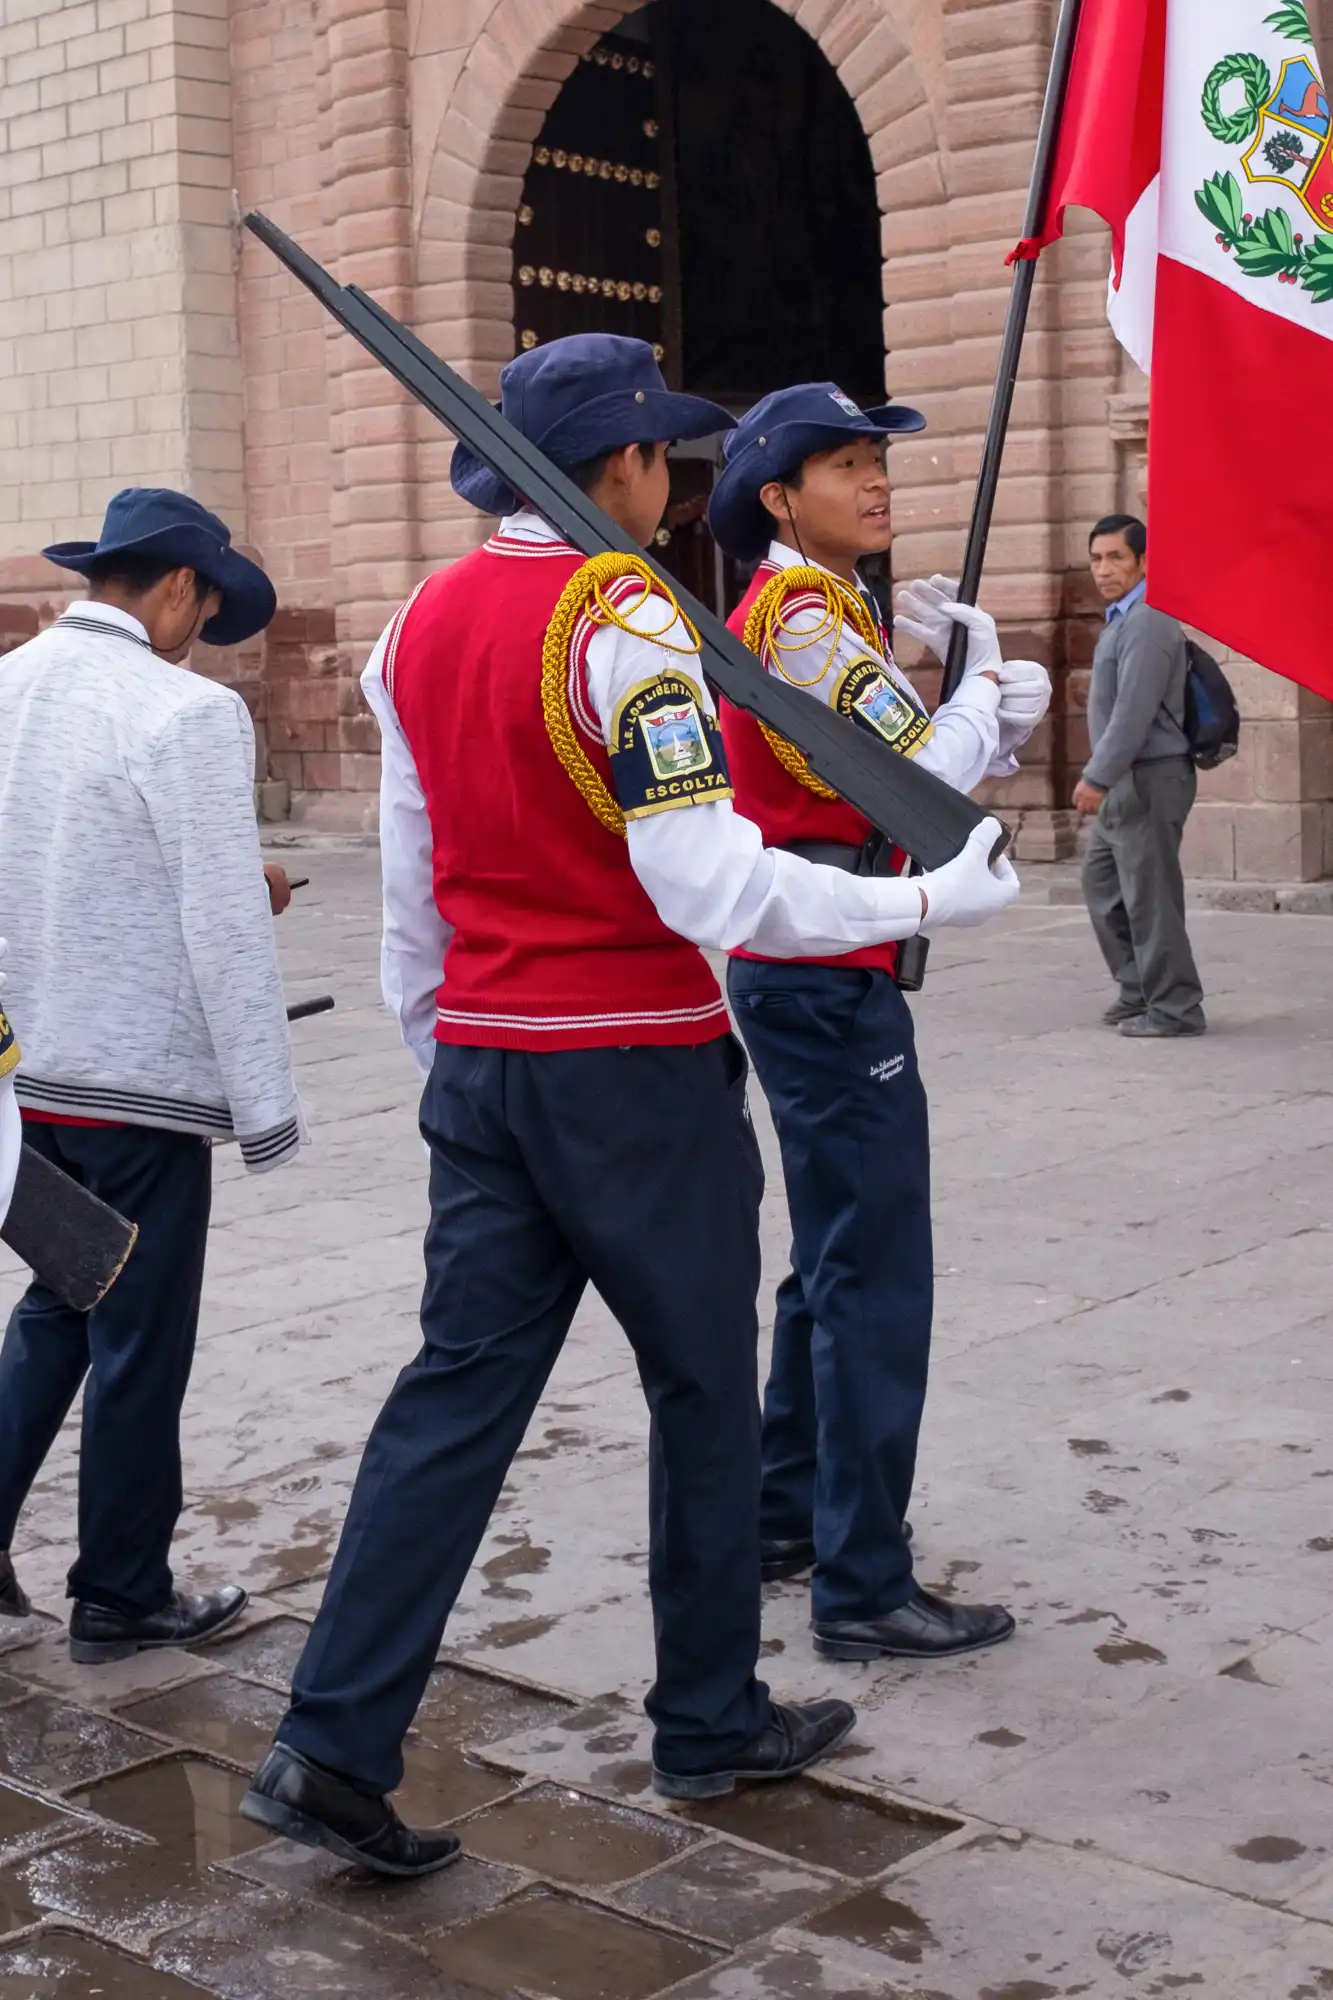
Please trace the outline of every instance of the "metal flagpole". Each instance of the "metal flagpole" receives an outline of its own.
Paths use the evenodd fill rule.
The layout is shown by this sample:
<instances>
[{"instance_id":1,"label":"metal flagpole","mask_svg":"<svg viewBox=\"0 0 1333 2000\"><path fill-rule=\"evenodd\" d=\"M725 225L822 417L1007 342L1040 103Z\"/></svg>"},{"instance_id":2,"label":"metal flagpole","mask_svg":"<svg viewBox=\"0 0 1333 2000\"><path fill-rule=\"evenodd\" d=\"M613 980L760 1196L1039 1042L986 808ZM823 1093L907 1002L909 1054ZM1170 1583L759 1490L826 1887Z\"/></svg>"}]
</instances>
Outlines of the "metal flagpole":
<instances>
[{"instance_id":1,"label":"metal flagpole","mask_svg":"<svg viewBox=\"0 0 1333 2000\"><path fill-rule=\"evenodd\" d=\"M992 520L995 499L1036 272L1035 254L1017 260L959 589L959 602L976 604ZM1025 242L1039 237L1045 224L1083 0L1062 0L1039 130L1023 231ZM941 690L941 702L949 700L962 682L966 665L967 633L961 625L954 624Z\"/></svg>"}]
</instances>

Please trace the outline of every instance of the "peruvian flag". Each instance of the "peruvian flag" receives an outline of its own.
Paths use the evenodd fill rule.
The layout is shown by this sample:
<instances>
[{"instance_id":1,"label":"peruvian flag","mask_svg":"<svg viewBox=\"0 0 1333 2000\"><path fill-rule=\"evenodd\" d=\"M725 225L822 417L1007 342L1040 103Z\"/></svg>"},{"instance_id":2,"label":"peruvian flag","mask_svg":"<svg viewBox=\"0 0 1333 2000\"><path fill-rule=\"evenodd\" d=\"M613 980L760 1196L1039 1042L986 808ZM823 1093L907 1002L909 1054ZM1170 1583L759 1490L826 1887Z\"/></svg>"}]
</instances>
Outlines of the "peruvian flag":
<instances>
[{"instance_id":1,"label":"peruvian flag","mask_svg":"<svg viewBox=\"0 0 1333 2000\"><path fill-rule=\"evenodd\" d=\"M1110 317L1121 342L1151 377L1149 452L1149 598L1155 605L1283 675L1333 698L1333 134L1312 21L1303 0L1084 0L1044 236L1018 248L1029 257L1061 233L1066 205L1087 206L1109 223L1115 238Z\"/></svg>"}]
</instances>

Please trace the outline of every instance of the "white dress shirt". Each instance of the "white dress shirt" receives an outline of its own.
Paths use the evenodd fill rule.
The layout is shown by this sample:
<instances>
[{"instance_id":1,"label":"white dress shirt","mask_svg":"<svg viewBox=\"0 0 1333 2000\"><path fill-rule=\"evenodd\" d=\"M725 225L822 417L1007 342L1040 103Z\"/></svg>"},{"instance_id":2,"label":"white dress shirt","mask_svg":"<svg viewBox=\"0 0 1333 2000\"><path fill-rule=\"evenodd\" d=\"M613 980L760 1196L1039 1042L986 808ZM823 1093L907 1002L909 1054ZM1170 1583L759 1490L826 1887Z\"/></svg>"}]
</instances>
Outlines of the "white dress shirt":
<instances>
[{"instance_id":1,"label":"white dress shirt","mask_svg":"<svg viewBox=\"0 0 1333 2000\"><path fill-rule=\"evenodd\" d=\"M921 923L920 892L905 879L859 877L764 846L758 828L723 798L630 820L626 830L630 863L666 926L703 948L725 951L744 948L771 959L832 956L915 935ZM431 827L419 773L383 679L387 630L364 669L361 686L381 728L383 743L380 820L384 915L381 977L384 997L424 1075L431 1065L439 985L450 932L434 901ZM594 636L588 649L586 677L591 717L606 742L616 709L624 696L654 674L687 672L708 712L716 710L698 665L646 636L662 625L662 599L649 597L628 619L635 633L607 625ZM526 510L503 521L500 532L507 540L556 541L561 538L540 516ZM677 622L657 635L679 649L689 641ZM951 752L961 768L962 751Z\"/></svg>"}]
</instances>

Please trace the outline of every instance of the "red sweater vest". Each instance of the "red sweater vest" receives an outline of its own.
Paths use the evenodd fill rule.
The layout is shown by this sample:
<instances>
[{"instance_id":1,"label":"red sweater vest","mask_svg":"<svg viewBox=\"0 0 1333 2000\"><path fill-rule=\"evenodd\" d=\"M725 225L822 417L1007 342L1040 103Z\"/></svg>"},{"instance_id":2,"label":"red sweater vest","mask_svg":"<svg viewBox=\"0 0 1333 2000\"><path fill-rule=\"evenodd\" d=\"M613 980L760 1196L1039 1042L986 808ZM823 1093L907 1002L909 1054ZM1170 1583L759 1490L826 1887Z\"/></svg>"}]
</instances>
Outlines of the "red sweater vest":
<instances>
[{"instance_id":1,"label":"red sweater vest","mask_svg":"<svg viewBox=\"0 0 1333 2000\"><path fill-rule=\"evenodd\" d=\"M424 584L400 613L386 649L384 681L409 742L424 791L432 833L435 900L452 931L438 1003L437 1040L452 1044L544 1050L707 1042L727 1032L727 1014L716 982L699 950L665 926L632 869L625 840L602 825L557 757L544 723L541 694L542 645L555 605L584 559L565 544L512 542L499 538ZM569 682L570 708L579 742L608 787L611 766L587 696L584 664L595 629L585 618L575 633Z\"/></svg>"},{"instance_id":2,"label":"red sweater vest","mask_svg":"<svg viewBox=\"0 0 1333 2000\"><path fill-rule=\"evenodd\" d=\"M846 802L822 799L790 774L779 761L754 717L723 701L721 719L737 810L757 824L767 846L780 847L794 841L829 841L860 847L874 831L869 821ZM877 968L892 972L897 961L897 945L889 942L836 956L796 961L834 966ZM750 612L759 594L778 572L778 566L765 561L758 570L743 601L728 621L729 629L742 639ZM735 956L754 957L760 955L740 951Z\"/></svg>"}]
</instances>

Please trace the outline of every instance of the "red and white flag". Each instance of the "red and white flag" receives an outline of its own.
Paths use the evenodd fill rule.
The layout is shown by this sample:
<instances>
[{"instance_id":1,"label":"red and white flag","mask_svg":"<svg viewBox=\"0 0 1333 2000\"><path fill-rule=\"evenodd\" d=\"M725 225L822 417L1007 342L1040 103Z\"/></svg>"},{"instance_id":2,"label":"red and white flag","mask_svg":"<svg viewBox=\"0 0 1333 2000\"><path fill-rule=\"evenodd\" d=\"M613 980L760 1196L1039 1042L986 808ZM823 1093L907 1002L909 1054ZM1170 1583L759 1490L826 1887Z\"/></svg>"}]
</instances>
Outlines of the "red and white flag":
<instances>
[{"instance_id":1,"label":"red and white flag","mask_svg":"<svg viewBox=\"0 0 1333 2000\"><path fill-rule=\"evenodd\" d=\"M1333 698L1333 140L1329 105L1303 0L1084 0L1045 236L1018 249L1029 256L1060 234L1067 205L1090 207L1111 225L1115 245L1110 317L1121 342L1151 377L1149 452L1149 601L1272 669Z\"/></svg>"}]
</instances>

